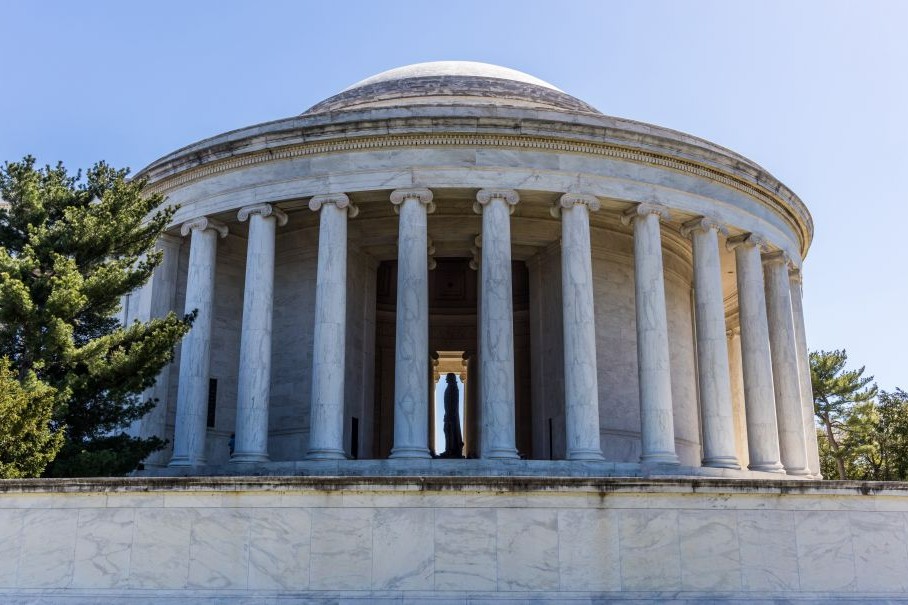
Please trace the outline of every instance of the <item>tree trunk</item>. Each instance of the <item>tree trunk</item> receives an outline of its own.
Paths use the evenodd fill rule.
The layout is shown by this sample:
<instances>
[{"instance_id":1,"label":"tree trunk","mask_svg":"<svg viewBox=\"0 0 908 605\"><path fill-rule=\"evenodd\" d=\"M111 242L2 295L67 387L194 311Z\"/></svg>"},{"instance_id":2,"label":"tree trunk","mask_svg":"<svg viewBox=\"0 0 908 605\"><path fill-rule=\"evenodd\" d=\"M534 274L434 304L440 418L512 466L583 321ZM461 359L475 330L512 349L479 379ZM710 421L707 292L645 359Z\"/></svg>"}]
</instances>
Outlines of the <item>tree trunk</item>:
<instances>
[{"instance_id":1,"label":"tree trunk","mask_svg":"<svg viewBox=\"0 0 908 605\"><path fill-rule=\"evenodd\" d=\"M843 455L836 440L828 417L824 415L825 416L821 416L833 456L836 461L836 464L840 479L843 480L847 479Z\"/></svg>"}]
</instances>

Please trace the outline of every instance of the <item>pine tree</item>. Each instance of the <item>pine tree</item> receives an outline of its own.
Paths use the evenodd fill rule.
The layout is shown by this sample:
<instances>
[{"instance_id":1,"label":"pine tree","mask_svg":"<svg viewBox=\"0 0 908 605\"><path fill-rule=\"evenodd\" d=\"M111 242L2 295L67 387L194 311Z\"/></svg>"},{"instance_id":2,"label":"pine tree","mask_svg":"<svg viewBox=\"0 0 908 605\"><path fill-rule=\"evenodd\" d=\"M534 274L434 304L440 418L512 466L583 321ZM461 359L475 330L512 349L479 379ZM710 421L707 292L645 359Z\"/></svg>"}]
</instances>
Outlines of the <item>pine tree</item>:
<instances>
[{"instance_id":1,"label":"pine tree","mask_svg":"<svg viewBox=\"0 0 908 605\"><path fill-rule=\"evenodd\" d=\"M7 357L21 385L33 379L53 390L54 408L52 426L62 433L65 442L57 457L44 472L50 476L114 475L132 471L147 455L165 445L159 438L139 439L124 433L129 424L147 413L156 402L142 400L139 395L154 383L155 377L172 358L174 346L190 328L192 316L178 317L172 313L164 318L122 327L116 318L122 296L145 284L163 257L154 244L173 215L174 208L163 208L161 195L143 195L144 180L128 180L128 170L117 170L99 162L84 175L70 175L62 164L37 170L34 158L26 157L20 162L6 163L0 172L0 196L5 202L0 211L0 356Z\"/></svg>"},{"instance_id":2,"label":"pine tree","mask_svg":"<svg viewBox=\"0 0 908 605\"><path fill-rule=\"evenodd\" d=\"M854 450L866 441L862 435L871 429L873 421L872 414L863 412L872 412L872 401L877 393L876 385L867 386L873 381L873 376L863 377L864 367L854 370L846 370L847 355L844 350L810 352L810 366L815 412L823 428L830 455L834 458L839 478L844 480L850 476L845 462L852 457Z\"/></svg>"},{"instance_id":3,"label":"pine tree","mask_svg":"<svg viewBox=\"0 0 908 605\"><path fill-rule=\"evenodd\" d=\"M20 384L17 374L11 370L9 360L0 357L0 478L5 479L37 476L57 454L62 444L63 434L52 427L52 415L54 408L54 390L40 382L31 371Z\"/></svg>"}]
</instances>

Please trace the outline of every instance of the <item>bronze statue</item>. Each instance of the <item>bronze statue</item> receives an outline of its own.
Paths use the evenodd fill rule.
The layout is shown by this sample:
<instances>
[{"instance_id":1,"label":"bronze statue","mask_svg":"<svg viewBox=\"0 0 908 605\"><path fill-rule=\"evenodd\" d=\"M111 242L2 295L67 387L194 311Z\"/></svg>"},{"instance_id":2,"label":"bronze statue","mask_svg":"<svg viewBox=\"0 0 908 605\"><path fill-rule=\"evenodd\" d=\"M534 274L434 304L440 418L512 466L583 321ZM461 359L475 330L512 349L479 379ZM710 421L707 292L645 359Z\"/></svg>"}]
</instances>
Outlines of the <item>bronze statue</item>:
<instances>
[{"instance_id":1,"label":"bronze statue","mask_svg":"<svg viewBox=\"0 0 908 605\"><path fill-rule=\"evenodd\" d=\"M447 373L446 378L447 386L444 393L444 420L443 427L445 439L445 452L439 457L448 458L463 458L462 450L463 444L459 413L459 391L454 373Z\"/></svg>"}]
</instances>

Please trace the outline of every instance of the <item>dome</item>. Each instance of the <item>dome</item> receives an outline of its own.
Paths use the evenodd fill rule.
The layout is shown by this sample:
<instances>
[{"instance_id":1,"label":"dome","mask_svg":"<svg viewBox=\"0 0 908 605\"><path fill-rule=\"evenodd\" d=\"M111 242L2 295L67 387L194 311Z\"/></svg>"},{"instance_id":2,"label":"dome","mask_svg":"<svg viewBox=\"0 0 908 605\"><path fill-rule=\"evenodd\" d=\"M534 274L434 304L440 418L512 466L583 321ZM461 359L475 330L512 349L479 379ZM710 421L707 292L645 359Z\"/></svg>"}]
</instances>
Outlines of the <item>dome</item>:
<instances>
[{"instance_id":1,"label":"dome","mask_svg":"<svg viewBox=\"0 0 908 605\"><path fill-rule=\"evenodd\" d=\"M362 80L310 108L303 115L335 111L418 105L503 105L529 108L591 113L599 113L596 109L540 79L525 73L505 67L480 62L458 61L440 61L414 64L385 71Z\"/></svg>"}]
</instances>

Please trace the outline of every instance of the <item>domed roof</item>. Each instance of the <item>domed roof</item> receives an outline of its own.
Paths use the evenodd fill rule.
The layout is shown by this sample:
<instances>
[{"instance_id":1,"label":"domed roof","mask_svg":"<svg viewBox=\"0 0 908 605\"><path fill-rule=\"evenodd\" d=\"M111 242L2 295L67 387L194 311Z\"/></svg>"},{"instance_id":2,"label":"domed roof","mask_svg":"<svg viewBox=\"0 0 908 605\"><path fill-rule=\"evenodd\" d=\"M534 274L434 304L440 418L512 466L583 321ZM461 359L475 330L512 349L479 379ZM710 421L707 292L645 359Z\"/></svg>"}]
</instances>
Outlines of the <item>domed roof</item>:
<instances>
[{"instance_id":1,"label":"domed roof","mask_svg":"<svg viewBox=\"0 0 908 605\"><path fill-rule=\"evenodd\" d=\"M441 61L409 65L382 72L360 81L310 108L303 115L334 111L419 105L502 105L541 109L549 109L598 113L596 109L540 79L519 71L486 63L463 61Z\"/></svg>"}]
</instances>

